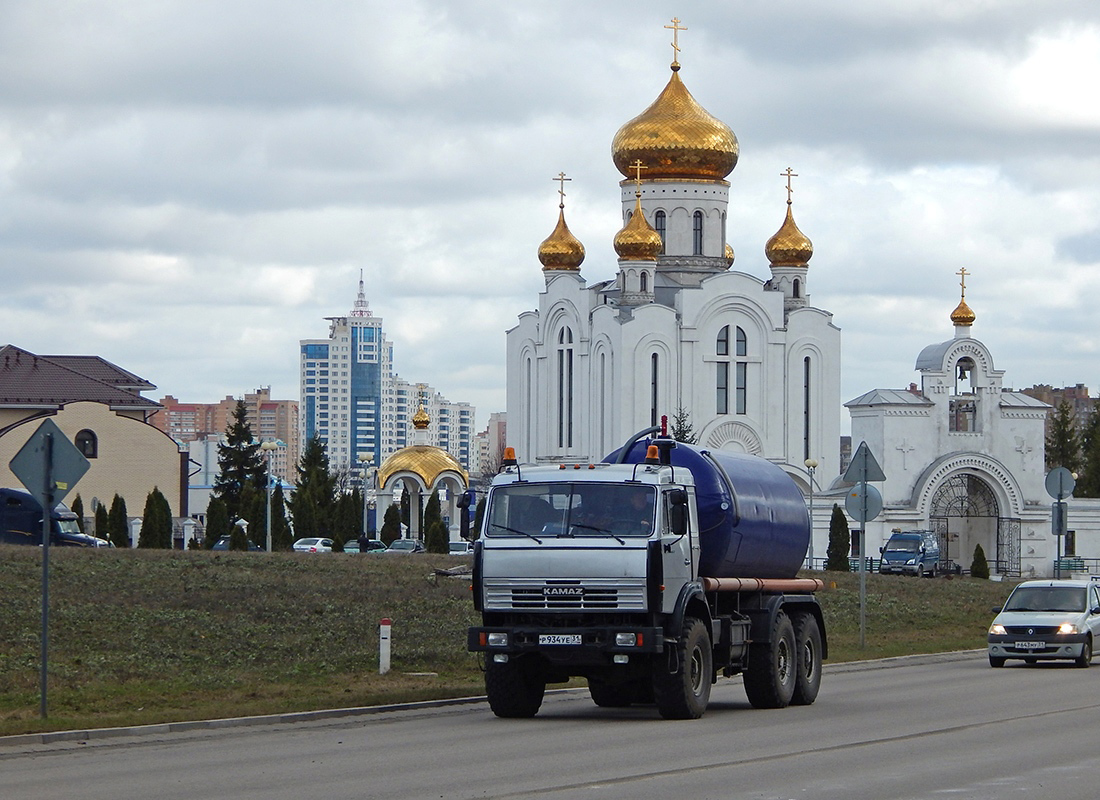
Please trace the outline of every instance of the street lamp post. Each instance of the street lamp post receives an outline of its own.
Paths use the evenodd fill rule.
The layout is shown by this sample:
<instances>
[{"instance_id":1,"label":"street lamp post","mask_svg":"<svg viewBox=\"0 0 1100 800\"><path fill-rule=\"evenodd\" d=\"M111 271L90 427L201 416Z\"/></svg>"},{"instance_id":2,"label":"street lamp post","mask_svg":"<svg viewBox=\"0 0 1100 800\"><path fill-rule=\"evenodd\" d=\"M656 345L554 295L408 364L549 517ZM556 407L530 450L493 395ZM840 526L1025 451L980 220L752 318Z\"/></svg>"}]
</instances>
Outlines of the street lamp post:
<instances>
[{"instance_id":1,"label":"street lamp post","mask_svg":"<svg viewBox=\"0 0 1100 800\"><path fill-rule=\"evenodd\" d=\"M809 545L807 553L808 564L810 569L814 569L814 475L819 463L816 459L811 458L807 458L804 462L809 478L809 507L810 529Z\"/></svg>"},{"instance_id":2,"label":"street lamp post","mask_svg":"<svg viewBox=\"0 0 1100 800\"><path fill-rule=\"evenodd\" d=\"M359 454L358 459L362 466L361 473L363 492L363 504L362 527L363 537L369 536L369 527L368 510L373 494L373 479L374 475L371 465L373 460L371 455L367 454Z\"/></svg>"},{"instance_id":3,"label":"street lamp post","mask_svg":"<svg viewBox=\"0 0 1100 800\"><path fill-rule=\"evenodd\" d=\"M267 483L266 526L266 548L268 552L272 552L272 500L274 477L271 468L271 458L274 451L278 448L278 444L273 440L266 440L261 445L260 449L265 453L267 461Z\"/></svg>"}]
</instances>

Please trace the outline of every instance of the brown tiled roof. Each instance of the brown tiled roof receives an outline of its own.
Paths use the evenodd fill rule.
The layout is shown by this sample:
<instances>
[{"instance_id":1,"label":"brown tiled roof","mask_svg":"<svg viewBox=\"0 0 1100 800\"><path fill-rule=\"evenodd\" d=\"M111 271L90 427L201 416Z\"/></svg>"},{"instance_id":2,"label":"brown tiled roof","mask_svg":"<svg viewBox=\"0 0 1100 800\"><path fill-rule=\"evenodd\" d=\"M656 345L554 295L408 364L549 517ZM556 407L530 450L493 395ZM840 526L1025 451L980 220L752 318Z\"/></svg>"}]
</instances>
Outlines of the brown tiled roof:
<instances>
[{"instance_id":1,"label":"brown tiled roof","mask_svg":"<svg viewBox=\"0 0 1100 800\"><path fill-rule=\"evenodd\" d=\"M111 376L128 382L132 379L143 380L97 357L42 357L13 345L5 345L0 350L0 406L61 406L69 403L86 401L103 403L116 410L127 409L155 410L161 407L157 403L111 382L100 379L96 374L86 375L73 367L90 364L92 372L107 377Z\"/></svg>"},{"instance_id":2,"label":"brown tiled roof","mask_svg":"<svg viewBox=\"0 0 1100 800\"><path fill-rule=\"evenodd\" d=\"M41 357L86 376L120 388L136 392L155 389L156 385L98 356L80 355L42 355Z\"/></svg>"}]
</instances>

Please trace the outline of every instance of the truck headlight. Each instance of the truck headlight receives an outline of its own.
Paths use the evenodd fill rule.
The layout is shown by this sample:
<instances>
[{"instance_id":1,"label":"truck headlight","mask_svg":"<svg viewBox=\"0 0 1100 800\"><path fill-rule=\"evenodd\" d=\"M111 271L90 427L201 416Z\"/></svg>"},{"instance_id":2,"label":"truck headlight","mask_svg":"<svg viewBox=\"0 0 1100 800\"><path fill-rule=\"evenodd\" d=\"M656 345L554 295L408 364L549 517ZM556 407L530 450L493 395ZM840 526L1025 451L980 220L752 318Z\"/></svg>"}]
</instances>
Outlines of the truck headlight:
<instances>
[{"instance_id":1,"label":"truck headlight","mask_svg":"<svg viewBox=\"0 0 1100 800\"><path fill-rule=\"evenodd\" d=\"M989 630L989 634L994 635L1005 635L1006 633L1005 627L999 623L995 623L991 625Z\"/></svg>"},{"instance_id":2,"label":"truck headlight","mask_svg":"<svg viewBox=\"0 0 1100 800\"><path fill-rule=\"evenodd\" d=\"M1074 623L1066 622L1060 625L1058 631L1059 634L1075 634L1079 632L1078 626Z\"/></svg>"},{"instance_id":3,"label":"truck headlight","mask_svg":"<svg viewBox=\"0 0 1100 800\"><path fill-rule=\"evenodd\" d=\"M615 635L615 645L622 647L632 647L640 644L638 634L631 632L617 632Z\"/></svg>"},{"instance_id":4,"label":"truck headlight","mask_svg":"<svg viewBox=\"0 0 1100 800\"><path fill-rule=\"evenodd\" d=\"M504 632L489 632L487 636L487 645L491 647L506 647L508 644L508 633Z\"/></svg>"},{"instance_id":5,"label":"truck headlight","mask_svg":"<svg viewBox=\"0 0 1100 800\"><path fill-rule=\"evenodd\" d=\"M915 565L916 561L916 559L915 558L911 558L906 561L906 565L911 565L909 566Z\"/></svg>"}]
</instances>

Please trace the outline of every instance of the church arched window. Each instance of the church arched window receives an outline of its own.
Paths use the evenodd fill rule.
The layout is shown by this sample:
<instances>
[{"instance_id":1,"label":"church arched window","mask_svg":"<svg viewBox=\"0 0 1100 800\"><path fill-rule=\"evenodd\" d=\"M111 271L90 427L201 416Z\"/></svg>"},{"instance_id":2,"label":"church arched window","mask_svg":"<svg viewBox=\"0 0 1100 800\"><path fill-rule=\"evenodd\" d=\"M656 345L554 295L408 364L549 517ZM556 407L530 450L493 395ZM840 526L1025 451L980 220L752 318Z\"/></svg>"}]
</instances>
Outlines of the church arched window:
<instances>
[{"instance_id":1,"label":"church arched window","mask_svg":"<svg viewBox=\"0 0 1100 800\"><path fill-rule=\"evenodd\" d=\"M557 435L559 448L569 448L573 446L573 395L574 385L573 362L573 335L568 327L560 329L558 336L557 360Z\"/></svg>"},{"instance_id":2,"label":"church arched window","mask_svg":"<svg viewBox=\"0 0 1100 800\"><path fill-rule=\"evenodd\" d=\"M962 357L957 363L955 369L955 383L954 392L949 404L949 431L956 432L977 432L979 417L977 413L978 396L974 389L973 379L975 368L975 361L968 357Z\"/></svg>"},{"instance_id":3,"label":"church arched window","mask_svg":"<svg viewBox=\"0 0 1100 800\"><path fill-rule=\"evenodd\" d=\"M665 250L666 228L666 213L662 210L657 210L654 215L654 228L660 237L662 242L662 246L661 253L664 254Z\"/></svg>"},{"instance_id":4,"label":"church arched window","mask_svg":"<svg viewBox=\"0 0 1100 800\"><path fill-rule=\"evenodd\" d=\"M716 364L716 378L715 382L716 396L716 414L729 414L729 385L730 363L728 359L729 353L729 325L725 325L720 330L716 339L715 348L715 353L719 358Z\"/></svg>"},{"instance_id":5,"label":"church arched window","mask_svg":"<svg viewBox=\"0 0 1100 800\"><path fill-rule=\"evenodd\" d=\"M796 277L793 281L792 292L792 296L795 298L801 298L801 281Z\"/></svg>"},{"instance_id":6,"label":"church arched window","mask_svg":"<svg viewBox=\"0 0 1100 800\"><path fill-rule=\"evenodd\" d=\"M83 429L77 433L75 440L75 444L80 453L87 458L92 459L97 458L98 452L98 440L96 434L92 431L88 429Z\"/></svg>"},{"instance_id":7,"label":"church arched window","mask_svg":"<svg viewBox=\"0 0 1100 800\"><path fill-rule=\"evenodd\" d=\"M739 325L736 329L736 356L741 357L745 357L747 354L747 338L744 330Z\"/></svg>"},{"instance_id":8,"label":"church arched window","mask_svg":"<svg viewBox=\"0 0 1100 800\"><path fill-rule=\"evenodd\" d=\"M648 274L643 270L640 275L640 290L643 294L648 292Z\"/></svg>"},{"instance_id":9,"label":"church arched window","mask_svg":"<svg viewBox=\"0 0 1100 800\"><path fill-rule=\"evenodd\" d=\"M808 356L804 358L804 376L803 421L804 459L809 459L811 452L811 442L810 438L811 430L811 360Z\"/></svg>"},{"instance_id":10,"label":"church arched window","mask_svg":"<svg viewBox=\"0 0 1100 800\"><path fill-rule=\"evenodd\" d=\"M693 255L703 255L703 213L698 210L693 213Z\"/></svg>"},{"instance_id":11,"label":"church arched window","mask_svg":"<svg viewBox=\"0 0 1100 800\"><path fill-rule=\"evenodd\" d=\"M658 425L658 420L659 375L659 357L657 353L652 353L651 358L651 425Z\"/></svg>"}]
</instances>

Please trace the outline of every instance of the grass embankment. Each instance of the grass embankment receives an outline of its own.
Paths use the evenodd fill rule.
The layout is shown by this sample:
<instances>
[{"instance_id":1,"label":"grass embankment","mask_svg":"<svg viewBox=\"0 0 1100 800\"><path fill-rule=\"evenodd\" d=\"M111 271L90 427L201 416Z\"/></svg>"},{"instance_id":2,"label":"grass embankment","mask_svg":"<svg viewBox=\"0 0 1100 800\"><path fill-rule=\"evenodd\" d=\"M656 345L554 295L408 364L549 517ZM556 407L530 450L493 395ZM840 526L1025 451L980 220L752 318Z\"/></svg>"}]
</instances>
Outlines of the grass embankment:
<instances>
[{"instance_id":1,"label":"grass embankment","mask_svg":"<svg viewBox=\"0 0 1100 800\"><path fill-rule=\"evenodd\" d=\"M434 569L464 563L448 556L374 556L51 549L48 719L39 718L41 554L36 548L0 547L0 735L289 712L482 694L482 680L475 656L465 652L465 628L476 623L466 580L434 576ZM831 662L983 647L991 607L1006 598L1010 585L970 579L921 580L867 575L866 648L859 649L859 575L825 573L826 582L837 584L819 595L826 616ZM383 616L393 619L392 671L378 676L378 623Z\"/></svg>"}]
</instances>

